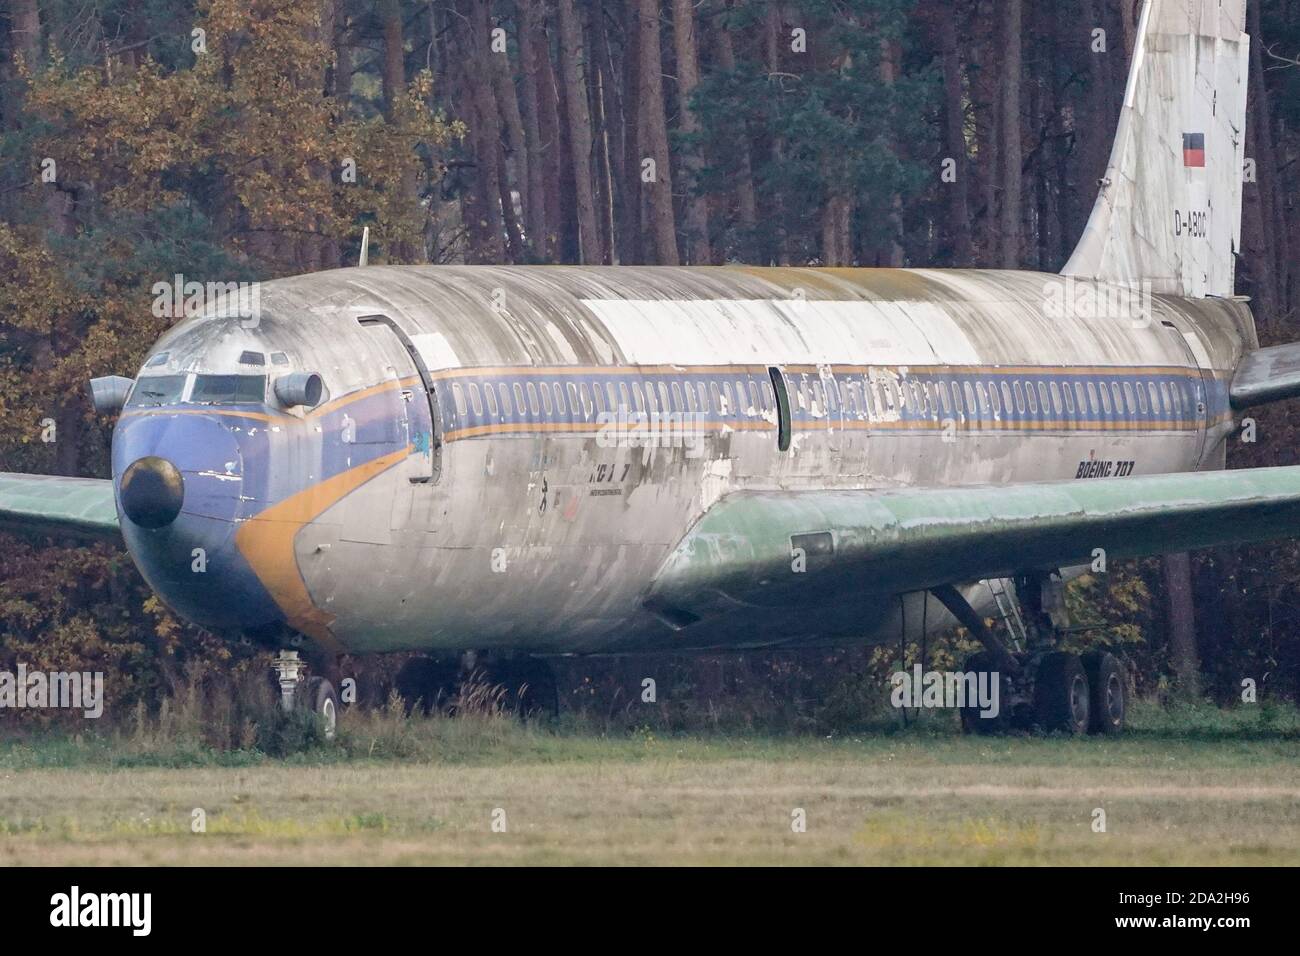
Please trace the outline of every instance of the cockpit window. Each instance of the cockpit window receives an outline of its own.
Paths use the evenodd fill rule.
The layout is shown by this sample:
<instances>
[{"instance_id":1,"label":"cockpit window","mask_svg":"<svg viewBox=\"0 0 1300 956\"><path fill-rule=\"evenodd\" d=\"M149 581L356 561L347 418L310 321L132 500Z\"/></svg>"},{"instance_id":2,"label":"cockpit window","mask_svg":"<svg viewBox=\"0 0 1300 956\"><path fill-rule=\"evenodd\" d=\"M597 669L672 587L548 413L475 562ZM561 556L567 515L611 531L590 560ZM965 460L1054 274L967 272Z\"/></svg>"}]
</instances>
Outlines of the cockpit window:
<instances>
[{"instance_id":1,"label":"cockpit window","mask_svg":"<svg viewBox=\"0 0 1300 956\"><path fill-rule=\"evenodd\" d=\"M261 404L265 397L266 375L197 375L191 394L190 401L194 403L211 404Z\"/></svg>"},{"instance_id":2,"label":"cockpit window","mask_svg":"<svg viewBox=\"0 0 1300 956\"><path fill-rule=\"evenodd\" d=\"M255 365L260 366L266 364L264 354L256 351L244 350L239 357L239 364L244 365Z\"/></svg>"},{"instance_id":3,"label":"cockpit window","mask_svg":"<svg viewBox=\"0 0 1300 956\"><path fill-rule=\"evenodd\" d=\"M133 389L127 407L161 406L179 403L184 391L187 375L160 375L140 377Z\"/></svg>"},{"instance_id":4,"label":"cockpit window","mask_svg":"<svg viewBox=\"0 0 1300 956\"><path fill-rule=\"evenodd\" d=\"M144 367L149 368L165 365L169 356L169 352L162 352L153 356L146 362Z\"/></svg>"},{"instance_id":5,"label":"cockpit window","mask_svg":"<svg viewBox=\"0 0 1300 956\"><path fill-rule=\"evenodd\" d=\"M289 365L290 363L287 354L283 352L273 352L270 357L273 365Z\"/></svg>"}]
</instances>

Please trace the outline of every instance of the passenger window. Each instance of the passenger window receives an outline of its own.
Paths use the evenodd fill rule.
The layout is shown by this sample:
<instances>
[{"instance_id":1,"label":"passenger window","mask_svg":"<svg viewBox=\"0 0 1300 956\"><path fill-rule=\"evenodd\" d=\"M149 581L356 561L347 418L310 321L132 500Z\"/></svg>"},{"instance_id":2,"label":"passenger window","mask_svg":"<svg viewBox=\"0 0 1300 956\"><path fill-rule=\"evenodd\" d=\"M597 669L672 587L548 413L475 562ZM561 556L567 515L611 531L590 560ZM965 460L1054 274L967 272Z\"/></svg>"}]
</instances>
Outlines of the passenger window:
<instances>
[{"instance_id":1,"label":"passenger window","mask_svg":"<svg viewBox=\"0 0 1300 956\"><path fill-rule=\"evenodd\" d=\"M469 383L468 388L470 401L475 418L477 419L482 417L482 405L478 386L474 383Z\"/></svg>"},{"instance_id":2,"label":"passenger window","mask_svg":"<svg viewBox=\"0 0 1300 956\"><path fill-rule=\"evenodd\" d=\"M528 399L528 403L532 418L535 419L539 417L540 413L540 407L536 387L533 382L528 382L526 388Z\"/></svg>"},{"instance_id":3,"label":"passenger window","mask_svg":"<svg viewBox=\"0 0 1300 956\"><path fill-rule=\"evenodd\" d=\"M512 384L512 389L514 397L514 403L515 413L519 420L527 420L527 412L522 387L518 382Z\"/></svg>"},{"instance_id":4,"label":"passenger window","mask_svg":"<svg viewBox=\"0 0 1300 956\"><path fill-rule=\"evenodd\" d=\"M497 419L499 416L499 410L496 398L496 394L495 390L491 384L485 384L484 389L484 395L489 414L492 419Z\"/></svg>"},{"instance_id":5,"label":"passenger window","mask_svg":"<svg viewBox=\"0 0 1300 956\"><path fill-rule=\"evenodd\" d=\"M562 387L559 383L552 383L552 391L554 398L554 404L556 417L563 418L567 415L567 410Z\"/></svg>"}]
</instances>

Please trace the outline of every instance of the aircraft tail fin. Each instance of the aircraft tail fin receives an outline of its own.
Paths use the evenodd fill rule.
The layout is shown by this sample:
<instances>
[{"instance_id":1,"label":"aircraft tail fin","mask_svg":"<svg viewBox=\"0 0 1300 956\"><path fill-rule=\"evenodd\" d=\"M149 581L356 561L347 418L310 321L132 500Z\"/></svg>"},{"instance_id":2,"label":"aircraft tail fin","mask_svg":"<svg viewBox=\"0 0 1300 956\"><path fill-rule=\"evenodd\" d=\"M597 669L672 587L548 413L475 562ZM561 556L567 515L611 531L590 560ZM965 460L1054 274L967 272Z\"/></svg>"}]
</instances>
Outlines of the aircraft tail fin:
<instances>
[{"instance_id":1,"label":"aircraft tail fin","mask_svg":"<svg viewBox=\"0 0 1300 956\"><path fill-rule=\"evenodd\" d=\"M1249 38L1245 33L1246 0L1145 0L1135 42L1131 68L1113 149L1098 197L1082 237L1062 274L1149 287L1151 291L1195 297L1230 296L1234 293L1235 257L1240 247Z\"/></svg>"}]
</instances>

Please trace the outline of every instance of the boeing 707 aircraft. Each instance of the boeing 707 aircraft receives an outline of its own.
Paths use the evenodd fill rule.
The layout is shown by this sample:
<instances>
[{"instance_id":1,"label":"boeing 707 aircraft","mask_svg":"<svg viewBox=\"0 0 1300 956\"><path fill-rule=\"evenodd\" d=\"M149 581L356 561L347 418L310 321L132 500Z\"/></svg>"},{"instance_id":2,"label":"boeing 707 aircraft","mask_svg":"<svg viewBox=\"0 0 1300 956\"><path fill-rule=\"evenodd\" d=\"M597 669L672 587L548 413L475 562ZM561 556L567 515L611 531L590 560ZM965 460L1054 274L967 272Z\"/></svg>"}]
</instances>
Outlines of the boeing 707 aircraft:
<instances>
[{"instance_id":1,"label":"boeing 707 aircraft","mask_svg":"<svg viewBox=\"0 0 1300 956\"><path fill-rule=\"evenodd\" d=\"M1300 394L1300 344L1259 349L1249 305L1233 293L1241 214L1248 61L1244 0L1147 0L1112 154L1086 232L1061 276L1019 271L717 267L364 266L264 282L256 316L234 314L224 300L179 323L157 342L134 379L98 378L91 386L98 410L117 413L110 480L0 474L0 523L9 528L119 536L152 589L183 618L212 631L274 647L285 700L317 709L332 723L338 703L327 669L331 656L405 650L445 657L469 650L537 655L707 650L899 641L963 623L985 646L969 667L999 674L1005 707L1050 730L1116 732L1124 725L1124 681L1111 654L1072 655L1058 648L1054 612L1070 569L1107 560L1294 535L1300 515L1300 467L1223 471L1236 410ZM968 719L972 730L998 729L1003 720Z\"/></svg>"}]
</instances>

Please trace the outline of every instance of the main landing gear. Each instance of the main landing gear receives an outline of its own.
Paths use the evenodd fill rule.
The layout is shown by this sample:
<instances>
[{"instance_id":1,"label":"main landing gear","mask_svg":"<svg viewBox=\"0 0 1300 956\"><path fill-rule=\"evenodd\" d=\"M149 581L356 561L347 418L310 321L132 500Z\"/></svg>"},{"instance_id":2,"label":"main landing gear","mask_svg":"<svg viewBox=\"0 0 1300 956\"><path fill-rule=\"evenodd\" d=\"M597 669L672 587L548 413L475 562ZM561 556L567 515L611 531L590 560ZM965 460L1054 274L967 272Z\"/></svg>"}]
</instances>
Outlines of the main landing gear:
<instances>
[{"instance_id":1,"label":"main landing gear","mask_svg":"<svg viewBox=\"0 0 1300 956\"><path fill-rule=\"evenodd\" d=\"M279 683L281 708L285 711L306 710L320 718L325 738L331 740L336 736L339 707L339 699L333 684L323 676L305 676L306 664L297 650L282 650L272 662Z\"/></svg>"},{"instance_id":2,"label":"main landing gear","mask_svg":"<svg viewBox=\"0 0 1300 956\"><path fill-rule=\"evenodd\" d=\"M1117 658L1105 651L1092 651L1079 655L1057 647L1065 622L1062 583L1056 575L1038 574L1017 578L1015 599L1003 590L1000 581L989 585L1010 637L1011 647L992 632L962 594L950 585L932 589L932 593L985 647L966 661L966 672L975 674L979 686L997 684L999 705L995 712L974 702L961 708L962 726L968 732L984 735L1018 729L1032 729L1069 734L1117 734L1124 728L1126 705L1125 681Z\"/></svg>"}]
</instances>

